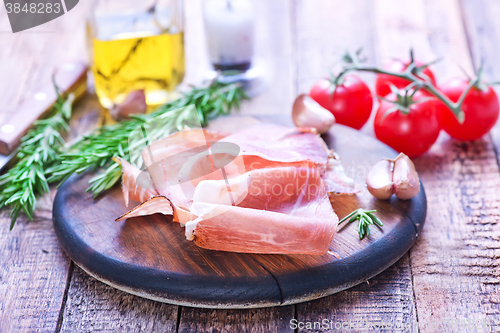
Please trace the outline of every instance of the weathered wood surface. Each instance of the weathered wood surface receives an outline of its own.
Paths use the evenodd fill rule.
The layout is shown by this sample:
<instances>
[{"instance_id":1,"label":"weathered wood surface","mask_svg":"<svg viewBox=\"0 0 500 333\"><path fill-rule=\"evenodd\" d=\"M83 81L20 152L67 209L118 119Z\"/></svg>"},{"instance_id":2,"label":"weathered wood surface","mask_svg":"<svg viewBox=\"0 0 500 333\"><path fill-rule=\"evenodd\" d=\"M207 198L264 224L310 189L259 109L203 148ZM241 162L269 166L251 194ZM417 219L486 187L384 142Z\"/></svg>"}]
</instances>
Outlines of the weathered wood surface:
<instances>
[{"instance_id":1,"label":"weathered wood surface","mask_svg":"<svg viewBox=\"0 0 500 333\"><path fill-rule=\"evenodd\" d=\"M498 278L498 249L491 248L497 233L495 226L498 219L497 207L499 202L498 189L500 179L494 151L488 136L471 143L459 143L443 133L430 151L414 161L428 192L428 219L420 239L410 252L410 258L418 321L424 331L451 329L449 325L455 321L476 322L486 321L494 323L498 320L497 288ZM406 46L405 42L412 39L417 56L421 51L425 62L441 56L446 56L442 64L436 67L436 74L446 80L462 74L459 65L471 73L472 65L458 1L412 1L396 6L392 0L385 5L400 8L399 22L411 22L409 18L423 16L398 34L386 34L389 23L398 19L384 16L379 28L379 36L385 36L388 40L380 47L392 51L395 47ZM433 39L429 37L433 31L438 32ZM379 12L387 13L379 6ZM459 64L452 63L453 57ZM408 5L408 10L400 9ZM483 11L489 10L484 6Z\"/></svg>"},{"instance_id":2,"label":"weathered wood surface","mask_svg":"<svg viewBox=\"0 0 500 333\"><path fill-rule=\"evenodd\" d=\"M497 155L500 133L498 124L491 135L472 143L457 143L443 134L434 148L416 162L427 190L429 206L428 219L419 240L408 256L369 282L330 297L299 305L258 310L203 310L181 307L173 319L170 307L124 294L100 283L74 268L65 303L64 292L70 265L56 242L49 219L52 196L46 196L34 224L22 218L12 233L8 231L8 212L3 211L1 216L0 261L0 331L53 331L56 327L65 331L93 331L92 323L98 323L103 330L110 330L133 320L130 330L196 332L275 331L282 332L293 331L289 325L290 319L317 321L329 318L335 322L363 319L410 323L418 319L421 328L410 332L462 332L468 329L452 325L472 319L500 321L499 278L499 173ZM243 113L286 113L295 93L306 92L317 77L324 76L320 69L334 63L335 53L362 45L371 60L381 65L389 57L406 55L408 46L414 46L416 55L426 61L445 55L444 62L433 66L440 79L461 75L459 68L450 60L455 59L466 69L477 68L481 57L485 60L486 80L499 80L498 52L500 36L499 5L495 0L339 1L273 0L266 19L271 43L266 51L277 75L270 88L244 108ZM32 31L49 31L55 26L63 28L59 33L21 33L9 36L5 12L0 10L0 84L1 116L13 112L25 94L36 90L36 84L51 73L54 64L67 57L83 55L83 11L81 2L70 13ZM187 41L188 68L197 68L197 61L202 55L199 33L203 30L198 17L196 29ZM500 326L476 327L468 331L499 331ZM186 6L188 22L190 13L199 11L195 6ZM335 329L296 330L298 331L340 331ZM120 299L127 299L129 305L120 305ZM371 127L366 125L363 131L370 133ZM366 75L368 83L374 78Z\"/></svg>"},{"instance_id":3,"label":"weathered wood surface","mask_svg":"<svg viewBox=\"0 0 500 333\"><path fill-rule=\"evenodd\" d=\"M60 247L54 233L52 222L52 202L55 191L39 200L39 208L36 213L35 223L29 223L27 218L21 217L13 231L9 231L10 221L9 212L5 210L1 211L0 239L0 332L54 332L57 326L70 272L70 261ZM9 117L16 111L16 106L27 96L31 96L37 91L39 83L51 76L56 65L66 60L84 60L85 49L82 27L74 23L80 21L84 14L82 8L76 7L72 13L44 25L22 33L12 34L5 9L0 10L0 102L0 122Z\"/></svg>"},{"instance_id":4,"label":"weathered wood surface","mask_svg":"<svg viewBox=\"0 0 500 333\"><path fill-rule=\"evenodd\" d=\"M79 268L75 267L72 276L66 304L63 315L64 319L60 325L60 332L88 332L92 331L107 332L176 332L178 307L163 303L148 300L125 293L110 287L92 278Z\"/></svg>"},{"instance_id":5,"label":"weathered wood surface","mask_svg":"<svg viewBox=\"0 0 500 333\"><path fill-rule=\"evenodd\" d=\"M352 51L363 47L363 52L368 64L381 64L377 36L378 31L375 29L377 16L373 14L376 9L374 1L313 1L305 0L296 2L297 32L299 58L303 59L298 66L298 80L299 92L306 92L317 79L328 74L326 66L333 64L346 49ZM335 324L340 325L349 321L364 320L366 325L382 321L391 323L402 322L406 324L416 322L416 316L408 254L389 269L390 277L384 278L386 272L371 279L369 285L365 283L340 293L308 303L297 305L297 320L303 322L313 322L325 319L332 320L321 331L339 331ZM367 124L362 128L362 132L373 136L373 120L375 111ZM373 87L375 76L371 74L357 74ZM298 332L308 332L305 326L304 329L299 328ZM374 102L374 112L378 105ZM358 330L353 326L352 331ZM401 261L407 265L400 265ZM376 291L371 291L376 286Z\"/></svg>"}]
</instances>

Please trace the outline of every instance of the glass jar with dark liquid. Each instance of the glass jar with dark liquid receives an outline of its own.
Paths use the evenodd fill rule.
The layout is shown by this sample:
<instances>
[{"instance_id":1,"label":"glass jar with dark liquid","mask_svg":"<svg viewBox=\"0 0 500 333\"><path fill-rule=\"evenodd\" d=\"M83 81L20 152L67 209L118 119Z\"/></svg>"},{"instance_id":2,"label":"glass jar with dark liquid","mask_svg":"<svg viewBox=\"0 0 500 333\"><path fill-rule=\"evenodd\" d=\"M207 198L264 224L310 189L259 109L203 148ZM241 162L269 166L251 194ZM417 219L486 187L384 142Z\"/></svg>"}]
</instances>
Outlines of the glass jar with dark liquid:
<instances>
[{"instance_id":1,"label":"glass jar with dark liquid","mask_svg":"<svg viewBox=\"0 0 500 333\"><path fill-rule=\"evenodd\" d=\"M254 51L254 10L251 0L204 0L204 19L207 44L210 61L215 70L223 72L244 72L251 69Z\"/></svg>"}]
</instances>

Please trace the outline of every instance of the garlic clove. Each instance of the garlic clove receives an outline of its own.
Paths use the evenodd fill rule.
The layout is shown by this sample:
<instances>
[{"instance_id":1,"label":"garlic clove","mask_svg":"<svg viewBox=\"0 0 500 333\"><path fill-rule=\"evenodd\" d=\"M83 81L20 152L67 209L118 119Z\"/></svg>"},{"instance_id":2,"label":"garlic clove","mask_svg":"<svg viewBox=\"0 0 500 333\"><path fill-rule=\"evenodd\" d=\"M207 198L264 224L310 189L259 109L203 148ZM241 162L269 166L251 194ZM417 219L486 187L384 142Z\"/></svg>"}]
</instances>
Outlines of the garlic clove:
<instances>
[{"instance_id":1,"label":"garlic clove","mask_svg":"<svg viewBox=\"0 0 500 333\"><path fill-rule=\"evenodd\" d=\"M409 157L402 153L394 160L394 167L393 176L394 188L396 197L400 199L407 200L412 198L418 194L420 190L420 182L418 174L413 163Z\"/></svg>"},{"instance_id":2,"label":"garlic clove","mask_svg":"<svg viewBox=\"0 0 500 333\"><path fill-rule=\"evenodd\" d=\"M335 117L331 112L324 108L306 94L300 94L295 100L292 110L292 116L294 124L298 127L313 127L321 134L326 133L335 122Z\"/></svg>"},{"instance_id":3,"label":"garlic clove","mask_svg":"<svg viewBox=\"0 0 500 333\"><path fill-rule=\"evenodd\" d=\"M135 114L142 114L146 113L147 109L146 99L145 94L143 90L136 90L129 93L123 102L115 106L109 111L112 117L117 121L130 118L130 115Z\"/></svg>"},{"instance_id":4,"label":"garlic clove","mask_svg":"<svg viewBox=\"0 0 500 333\"><path fill-rule=\"evenodd\" d=\"M390 160L381 160L372 167L370 169L366 177L366 183L368 191L376 198L385 200L390 198L394 192L393 180L392 163Z\"/></svg>"}]
</instances>

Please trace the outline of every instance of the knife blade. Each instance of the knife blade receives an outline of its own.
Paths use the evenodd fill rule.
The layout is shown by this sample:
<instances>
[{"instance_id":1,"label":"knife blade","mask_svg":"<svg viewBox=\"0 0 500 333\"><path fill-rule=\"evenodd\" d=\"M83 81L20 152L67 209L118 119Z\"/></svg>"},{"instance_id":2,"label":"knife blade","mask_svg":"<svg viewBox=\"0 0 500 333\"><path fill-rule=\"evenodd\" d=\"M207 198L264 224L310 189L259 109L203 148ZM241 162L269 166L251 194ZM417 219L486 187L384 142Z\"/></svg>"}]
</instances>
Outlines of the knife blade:
<instances>
[{"instance_id":1,"label":"knife blade","mask_svg":"<svg viewBox=\"0 0 500 333\"><path fill-rule=\"evenodd\" d=\"M13 115L0 124L0 172L2 172L16 156L18 147L22 138L36 120L44 116L52 107L57 100L57 94L53 86L52 78L48 78L35 93L24 100ZM54 80L62 93L75 93L75 100L81 97L85 93L87 86L87 66L82 62L67 62L56 68Z\"/></svg>"}]
</instances>

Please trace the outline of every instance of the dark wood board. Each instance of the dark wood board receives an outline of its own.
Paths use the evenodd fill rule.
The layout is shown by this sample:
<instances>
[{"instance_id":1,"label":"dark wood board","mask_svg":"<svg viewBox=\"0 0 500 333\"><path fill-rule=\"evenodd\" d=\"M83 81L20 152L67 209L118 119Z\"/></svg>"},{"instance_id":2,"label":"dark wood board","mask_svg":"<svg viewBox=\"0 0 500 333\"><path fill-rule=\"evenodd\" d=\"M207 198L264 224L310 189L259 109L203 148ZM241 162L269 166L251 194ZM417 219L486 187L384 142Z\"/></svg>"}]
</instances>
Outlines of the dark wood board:
<instances>
[{"instance_id":1,"label":"dark wood board","mask_svg":"<svg viewBox=\"0 0 500 333\"><path fill-rule=\"evenodd\" d=\"M384 223L384 228L371 227L371 237L359 240L355 224L342 226L329 247L336 255L328 254L320 256L304 255L262 255L231 253L201 249L185 239L183 228L166 216L159 214L114 223L115 218L127 210L124 205L120 188L116 187L95 200L85 190L92 174L72 177L60 188L54 202L53 217L55 231L63 248L72 260L88 273L107 284L130 293L155 300L187 306L217 308L245 308L281 305L316 299L348 288L367 280L387 268L404 255L413 244L425 221L426 209L426 200L423 186L418 196L408 201L402 201L395 198L385 201L375 199L365 190L358 195L346 196L334 196L332 205L340 219L356 208L377 209L377 213ZM323 137L328 145L336 150L342 158L347 174L362 183L369 167L382 158L395 157L396 153L390 148L374 139L341 125L337 125Z\"/></svg>"}]
</instances>

